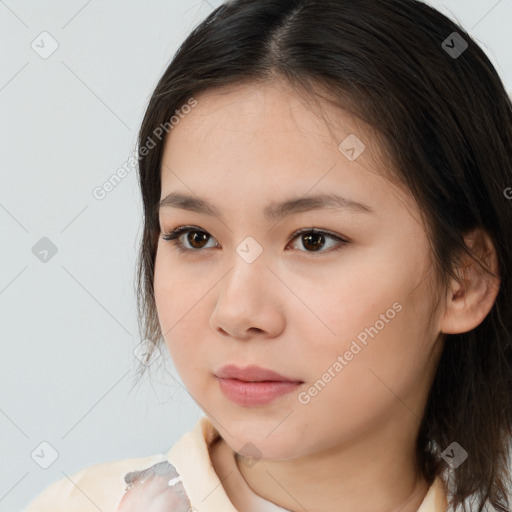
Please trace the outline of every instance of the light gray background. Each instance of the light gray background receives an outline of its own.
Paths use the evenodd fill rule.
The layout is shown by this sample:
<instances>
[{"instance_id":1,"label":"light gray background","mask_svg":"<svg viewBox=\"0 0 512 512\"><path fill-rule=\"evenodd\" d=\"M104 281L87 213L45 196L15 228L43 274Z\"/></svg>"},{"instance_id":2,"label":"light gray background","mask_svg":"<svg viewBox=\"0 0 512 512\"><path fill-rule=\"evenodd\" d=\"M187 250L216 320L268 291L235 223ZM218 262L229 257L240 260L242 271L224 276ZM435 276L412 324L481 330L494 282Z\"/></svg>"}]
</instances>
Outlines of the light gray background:
<instances>
[{"instance_id":1,"label":"light gray background","mask_svg":"<svg viewBox=\"0 0 512 512\"><path fill-rule=\"evenodd\" d=\"M0 0L0 174L0 223L2 244L0 254L0 511L20 510L50 483L95 463L166 452L184 433L192 428L202 413L181 385L167 353L162 353L161 365L153 370L154 379L145 379L138 388L131 389L138 361L132 352L139 343L134 294L135 260L141 232L141 206L135 170L101 201L91 194L125 163L134 150L137 130L149 96L180 42L220 1L199 2L180 0L154 1L42 1ZM480 42L512 92L512 0L455 0L430 3L457 20ZM30 456L43 440L51 444L60 455L48 469L42 469ZM45 30L58 42L57 50L44 60L30 45ZM49 238L59 251L45 263L36 258L31 249L43 237Z\"/></svg>"}]
</instances>

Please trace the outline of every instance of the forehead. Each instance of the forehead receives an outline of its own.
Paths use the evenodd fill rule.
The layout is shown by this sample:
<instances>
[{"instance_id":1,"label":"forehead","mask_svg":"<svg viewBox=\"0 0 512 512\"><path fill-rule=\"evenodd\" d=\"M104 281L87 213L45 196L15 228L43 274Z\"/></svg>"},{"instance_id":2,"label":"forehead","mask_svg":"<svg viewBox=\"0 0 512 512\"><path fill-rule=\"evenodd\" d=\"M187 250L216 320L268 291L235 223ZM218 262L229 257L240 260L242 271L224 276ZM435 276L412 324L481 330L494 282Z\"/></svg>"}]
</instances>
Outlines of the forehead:
<instances>
[{"instance_id":1,"label":"forehead","mask_svg":"<svg viewBox=\"0 0 512 512\"><path fill-rule=\"evenodd\" d=\"M222 133L222 137L246 134L247 138L262 131L266 133L288 133L287 138L292 144L302 137L307 140L312 136L338 139L351 133L358 133L361 139L366 139L370 146L375 146L366 132L370 128L347 111L316 96L300 94L288 84L280 79L273 82L236 84L205 91L195 97L197 105L189 114L180 116L179 130L175 127L168 138L171 145L173 140L188 136L192 130L196 138L212 137L211 129L214 124Z\"/></svg>"},{"instance_id":2,"label":"forehead","mask_svg":"<svg viewBox=\"0 0 512 512\"><path fill-rule=\"evenodd\" d=\"M162 198L175 188L183 191L192 188L203 197L211 196L211 190L228 196L252 189L255 198L263 199L263 194L269 200L283 196L304 195L310 190L317 192L338 192L354 200L373 204L377 210L379 203L389 206L390 197L401 193L382 175L386 173L385 163L381 156L380 147L368 126L349 113L321 99L310 101L283 82L235 85L206 91L196 96L197 105L181 118L166 139L162 161ZM346 141L360 141L363 150L356 159L350 160L339 148Z\"/></svg>"}]
</instances>

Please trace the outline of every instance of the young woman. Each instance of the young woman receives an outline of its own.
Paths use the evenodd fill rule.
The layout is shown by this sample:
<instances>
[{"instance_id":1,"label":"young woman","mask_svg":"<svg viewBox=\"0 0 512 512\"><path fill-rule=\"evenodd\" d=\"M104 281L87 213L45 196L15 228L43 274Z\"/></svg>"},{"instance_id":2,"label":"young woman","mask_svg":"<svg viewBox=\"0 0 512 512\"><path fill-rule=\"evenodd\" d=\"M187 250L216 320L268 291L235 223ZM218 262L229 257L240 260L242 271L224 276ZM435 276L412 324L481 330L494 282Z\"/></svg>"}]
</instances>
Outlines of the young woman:
<instances>
[{"instance_id":1,"label":"young woman","mask_svg":"<svg viewBox=\"0 0 512 512\"><path fill-rule=\"evenodd\" d=\"M235 0L218 7L182 44L154 91L139 133L139 170L144 209L144 231L140 254L139 301L142 336L148 341L148 362L157 346L165 344L186 387L206 415L165 454L99 464L53 484L28 507L27 512L71 510L241 512L265 511L438 512L449 509L510 511L510 452L512 417L512 187L512 104L500 79L485 54L462 28L426 4L412 0Z\"/></svg>"}]
</instances>

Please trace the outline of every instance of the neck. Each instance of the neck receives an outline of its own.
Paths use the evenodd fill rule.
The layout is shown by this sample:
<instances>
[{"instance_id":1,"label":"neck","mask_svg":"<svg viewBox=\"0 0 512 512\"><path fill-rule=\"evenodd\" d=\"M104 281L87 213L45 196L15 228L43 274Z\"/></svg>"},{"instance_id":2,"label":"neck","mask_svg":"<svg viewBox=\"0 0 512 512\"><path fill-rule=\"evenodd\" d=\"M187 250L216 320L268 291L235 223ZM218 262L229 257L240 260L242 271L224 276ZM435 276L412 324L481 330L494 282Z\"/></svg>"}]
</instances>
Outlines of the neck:
<instances>
[{"instance_id":1,"label":"neck","mask_svg":"<svg viewBox=\"0 0 512 512\"><path fill-rule=\"evenodd\" d=\"M388 443L381 443L382 439L369 440L361 438L360 442L353 443L349 446L342 446L298 458L283 460L270 460L262 459L253 465L246 465L237 452L232 452L242 476L250 488L261 497L293 512L382 512L416 512L424 499L429 487L428 483L418 470L416 462L414 439L409 443L408 450L404 450L402 444L396 449Z\"/></svg>"}]
</instances>

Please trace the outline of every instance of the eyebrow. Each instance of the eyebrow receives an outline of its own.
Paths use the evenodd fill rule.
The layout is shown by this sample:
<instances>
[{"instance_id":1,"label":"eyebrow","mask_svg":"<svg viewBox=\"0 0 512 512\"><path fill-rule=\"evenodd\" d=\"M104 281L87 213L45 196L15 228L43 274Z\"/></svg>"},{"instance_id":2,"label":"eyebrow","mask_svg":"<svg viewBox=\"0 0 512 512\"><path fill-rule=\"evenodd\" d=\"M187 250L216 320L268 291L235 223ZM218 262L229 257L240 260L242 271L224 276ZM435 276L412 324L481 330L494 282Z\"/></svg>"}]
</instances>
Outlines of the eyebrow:
<instances>
[{"instance_id":1,"label":"eyebrow","mask_svg":"<svg viewBox=\"0 0 512 512\"><path fill-rule=\"evenodd\" d=\"M282 202L274 202L265 207L263 211L265 218L270 220L281 219L292 214L321 209L328 209L342 211L346 211L376 215L376 211L368 205L334 194L327 194L323 193L307 197L297 197L288 199ZM159 202L158 209L170 207L183 209L203 214L215 216L222 219L222 214L216 206L201 198L192 196L178 192L172 192Z\"/></svg>"}]
</instances>

